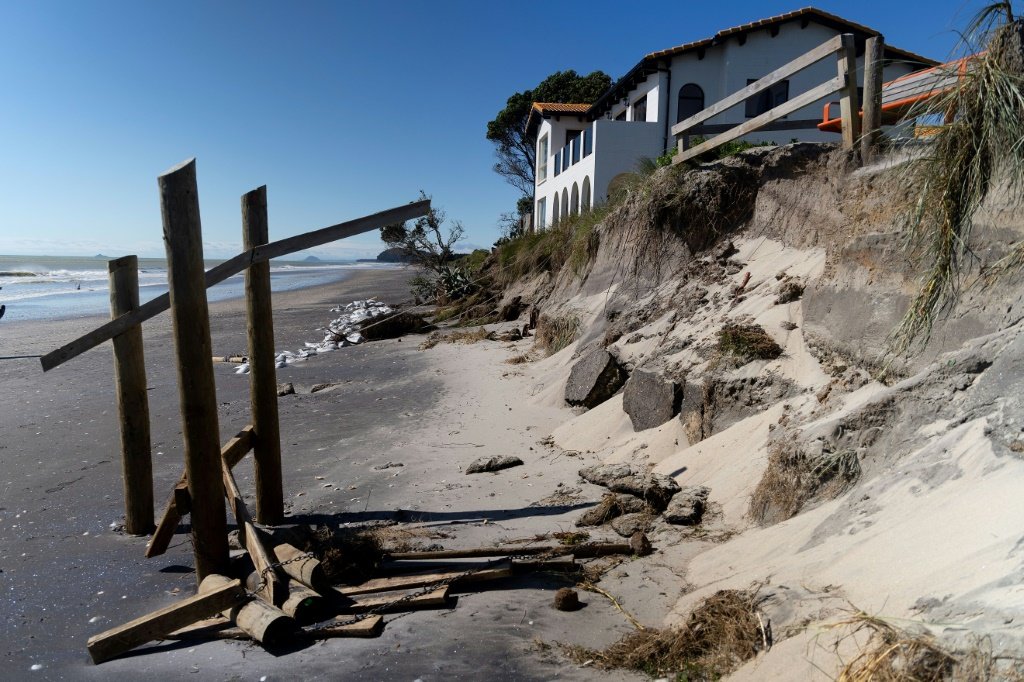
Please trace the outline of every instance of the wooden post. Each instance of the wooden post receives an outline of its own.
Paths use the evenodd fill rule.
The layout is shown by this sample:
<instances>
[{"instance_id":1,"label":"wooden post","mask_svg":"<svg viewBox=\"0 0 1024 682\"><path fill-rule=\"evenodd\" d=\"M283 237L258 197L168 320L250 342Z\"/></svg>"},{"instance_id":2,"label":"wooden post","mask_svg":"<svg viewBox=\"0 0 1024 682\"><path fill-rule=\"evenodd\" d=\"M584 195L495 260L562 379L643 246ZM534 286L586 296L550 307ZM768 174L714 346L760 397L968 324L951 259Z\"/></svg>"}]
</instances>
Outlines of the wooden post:
<instances>
[{"instance_id":1,"label":"wooden post","mask_svg":"<svg viewBox=\"0 0 1024 682\"><path fill-rule=\"evenodd\" d=\"M256 504L256 519L260 524L273 525L282 522L284 514L279 422L269 261L251 264L245 271L245 279L252 421L254 429L254 449ZM241 199L244 249L250 250L269 242L266 187L262 186L243 195Z\"/></svg>"},{"instance_id":2,"label":"wooden post","mask_svg":"<svg viewBox=\"0 0 1024 682\"><path fill-rule=\"evenodd\" d=\"M853 34L843 34L837 60L838 77L841 82L839 91L841 96L840 101L843 148L847 150L854 150L860 137L860 124L856 69L856 55L855 40Z\"/></svg>"},{"instance_id":3,"label":"wooden post","mask_svg":"<svg viewBox=\"0 0 1024 682\"><path fill-rule=\"evenodd\" d=\"M163 229L167 258L170 298L176 354L186 473L191 502L191 517L197 579L200 583L207 575L227 573L228 567L228 546L219 439L219 431L203 258L202 240L195 161L191 158L158 177Z\"/></svg>"},{"instance_id":4,"label":"wooden post","mask_svg":"<svg viewBox=\"0 0 1024 682\"><path fill-rule=\"evenodd\" d=\"M154 528L153 490L150 427L142 332L140 325L135 325L112 339L115 370L115 382L120 429L126 519L125 530L132 535L148 534ZM108 261L111 318L115 319L139 306L138 272L138 258L134 255Z\"/></svg>"},{"instance_id":5,"label":"wooden post","mask_svg":"<svg viewBox=\"0 0 1024 682\"><path fill-rule=\"evenodd\" d=\"M870 163L880 136L882 96L884 41L884 37L880 35L867 39L864 60L863 134L861 140L861 153L862 163Z\"/></svg>"}]
</instances>

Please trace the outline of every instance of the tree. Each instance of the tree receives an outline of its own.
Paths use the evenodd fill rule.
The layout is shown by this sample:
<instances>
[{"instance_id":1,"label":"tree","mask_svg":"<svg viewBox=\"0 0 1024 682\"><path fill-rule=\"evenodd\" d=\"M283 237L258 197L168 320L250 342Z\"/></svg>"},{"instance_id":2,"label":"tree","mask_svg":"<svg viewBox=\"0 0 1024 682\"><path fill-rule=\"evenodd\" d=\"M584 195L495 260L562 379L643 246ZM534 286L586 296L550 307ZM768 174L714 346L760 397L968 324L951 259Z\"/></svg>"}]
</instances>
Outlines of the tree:
<instances>
[{"instance_id":1,"label":"tree","mask_svg":"<svg viewBox=\"0 0 1024 682\"><path fill-rule=\"evenodd\" d=\"M492 169L527 197L532 197L535 183L536 152L534 140L528 137L526 127L533 102L570 103L592 103L608 90L612 83L611 77L600 71L595 71L585 76L579 76L573 69L552 74L531 90L516 93L509 97L505 106L487 126L487 139L495 143L497 162Z\"/></svg>"},{"instance_id":2,"label":"tree","mask_svg":"<svg viewBox=\"0 0 1024 682\"><path fill-rule=\"evenodd\" d=\"M381 228L381 238L389 247L402 249L408 254L411 262L436 272L453 259L454 253L454 246L464 235L464 228L460 221L453 221L446 234L442 227L448 217L443 210L432 206L428 213L415 220L411 228L404 223L395 223ZM421 189L420 196L421 201L430 198Z\"/></svg>"}]
</instances>

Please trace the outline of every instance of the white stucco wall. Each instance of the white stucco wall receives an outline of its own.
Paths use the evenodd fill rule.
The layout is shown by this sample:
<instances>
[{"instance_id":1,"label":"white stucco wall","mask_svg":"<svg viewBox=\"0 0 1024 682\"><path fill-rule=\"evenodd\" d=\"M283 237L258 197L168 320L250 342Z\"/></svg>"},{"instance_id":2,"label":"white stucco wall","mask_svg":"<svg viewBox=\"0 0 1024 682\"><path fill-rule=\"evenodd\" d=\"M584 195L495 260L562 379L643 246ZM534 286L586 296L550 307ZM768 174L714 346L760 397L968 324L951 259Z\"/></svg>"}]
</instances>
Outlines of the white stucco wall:
<instances>
[{"instance_id":1,"label":"white stucco wall","mask_svg":"<svg viewBox=\"0 0 1024 682\"><path fill-rule=\"evenodd\" d=\"M606 201L609 182L621 173L634 171L639 160L644 157L654 158L662 154L663 124L656 122L645 123L602 119L595 122L595 152L592 156L596 158L593 180L595 203L600 203Z\"/></svg>"},{"instance_id":2,"label":"white stucco wall","mask_svg":"<svg viewBox=\"0 0 1024 682\"><path fill-rule=\"evenodd\" d=\"M592 152L589 156L583 157L582 142L581 138L580 160L556 176L554 172L554 155L561 150L563 145L549 147L548 174L546 179L535 184L534 202L535 222L537 229L546 229L554 222L554 203L556 195L560 208L563 189L567 193L571 204L572 190L574 183L581 198L585 178L589 177L591 184L591 204L597 195L593 192L596 154ZM538 127L537 144L546 133L553 140L564 142L566 131L586 129L592 125L574 116L561 116L557 121L554 117L542 120ZM537 203L543 198L547 199L543 225L537 214Z\"/></svg>"}]
</instances>

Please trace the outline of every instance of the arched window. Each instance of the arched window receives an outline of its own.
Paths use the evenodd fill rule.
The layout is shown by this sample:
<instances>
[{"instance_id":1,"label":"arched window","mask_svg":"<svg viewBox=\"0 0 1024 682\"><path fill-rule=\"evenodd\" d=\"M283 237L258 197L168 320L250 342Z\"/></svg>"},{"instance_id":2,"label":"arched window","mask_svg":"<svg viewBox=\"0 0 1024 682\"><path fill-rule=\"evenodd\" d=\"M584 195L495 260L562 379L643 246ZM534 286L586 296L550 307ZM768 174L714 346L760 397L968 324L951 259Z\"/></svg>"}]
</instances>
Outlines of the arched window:
<instances>
[{"instance_id":1,"label":"arched window","mask_svg":"<svg viewBox=\"0 0 1024 682\"><path fill-rule=\"evenodd\" d=\"M574 182L572 189L570 204L570 214L575 215L579 213L579 209L580 205L579 200L579 189L578 184Z\"/></svg>"},{"instance_id":2,"label":"arched window","mask_svg":"<svg viewBox=\"0 0 1024 682\"><path fill-rule=\"evenodd\" d=\"M553 198L552 220L551 224L552 226L556 225L559 221L560 217L560 204L559 199L557 191Z\"/></svg>"},{"instance_id":3,"label":"arched window","mask_svg":"<svg viewBox=\"0 0 1024 682\"><path fill-rule=\"evenodd\" d=\"M589 176L585 176L582 187L581 207L583 211L589 210L591 206L591 185Z\"/></svg>"},{"instance_id":4,"label":"arched window","mask_svg":"<svg viewBox=\"0 0 1024 682\"><path fill-rule=\"evenodd\" d=\"M568 189L564 188L562 191L562 200L561 211L563 219L567 218L569 215L569 200Z\"/></svg>"},{"instance_id":5,"label":"arched window","mask_svg":"<svg viewBox=\"0 0 1024 682\"><path fill-rule=\"evenodd\" d=\"M704 109L704 93L701 87L693 83L689 83L682 86L679 91L678 95L677 118L676 123L680 122L698 113Z\"/></svg>"}]
</instances>

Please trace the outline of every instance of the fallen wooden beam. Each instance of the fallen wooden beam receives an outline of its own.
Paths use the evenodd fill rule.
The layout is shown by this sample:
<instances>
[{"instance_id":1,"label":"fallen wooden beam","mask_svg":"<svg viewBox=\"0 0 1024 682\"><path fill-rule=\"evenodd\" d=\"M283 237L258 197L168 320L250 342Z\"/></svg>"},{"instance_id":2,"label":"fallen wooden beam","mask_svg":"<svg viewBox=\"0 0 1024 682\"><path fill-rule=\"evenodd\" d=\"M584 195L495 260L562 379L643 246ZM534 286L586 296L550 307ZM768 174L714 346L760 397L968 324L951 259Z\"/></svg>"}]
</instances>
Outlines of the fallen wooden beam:
<instances>
[{"instance_id":1,"label":"fallen wooden beam","mask_svg":"<svg viewBox=\"0 0 1024 682\"><path fill-rule=\"evenodd\" d=\"M357 586L337 586L333 588L334 592L343 596L350 596L424 587L446 580L451 580L451 584L475 582L500 579L513 575L512 562L504 562L502 565L490 568L484 568L476 572L463 576L464 571L424 572L411 575L382 578L371 580Z\"/></svg>"},{"instance_id":2,"label":"fallen wooden beam","mask_svg":"<svg viewBox=\"0 0 1024 682\"><path fill-rule=\"evenodd\" d=\"M279 609L261 599L249 599L243 603L221 612L252 639L268 647L277 646L292 638L299 628L292 618ZM201 593L218 588L227 578L212 574L204 579L199 588Z\"/></svg>"},{"instance_id":3,"label":"fallen wooden beam","mask_svg":"<svg viewBox=\"0 0 1024 682\"><path fill-rule=\"evenodd\" d=\"M281 603L286 596L287 591L273 567L273 563L257 532L255 526L227 462L222 458L221 463L224 491L237 523L243 528L242 536L246 548L259 576L262 586L257 585L257 594L269 604Z\"/></svg>"},{"instance_id":4,"label":"fallen wooden beam","mask_svg":"<svg viewBox=\"0 0 1024 682\"><path fill-rule=\"evenodd\" d=\"M396 611L403 611L430 608L444 606L449 603L449 586L443 586L431 592L407 600L388 609L389 612ZM382 595L369 597L353 597L350 602L338 607L344 613L360 613L379 608L391 604L402 595Z\"/></svg>"},{"instance_id":5,"label":"fallen wooden beam","mask_svg":"<svg viewBox=\"0 0 1024 682\"><path fill-rule=\"evenodd\" d=\"M319 591L331 589L319 560L309 556L289 543L282 543L274 546L273 551L277 562L289 562L281 567L284 572L292 578L313 590Z\"/></svg>"},{"instance_id":6,"label":"fallen wooden beam","mask_svg":"<svg viewBox=\"0 0 1024 682\"><path fill-rule=\"evenodd\" d=\"M575 563L575 558L570 554L562 556L544 560L517 559L512 561L512 567L516 572L535 571L549 571L570 573L579 570L579 565Z\"/></svg>"},{"instance_id":7,"label":"fallen wooden beam","mask_svg":"<svg viewBox=\"0 0 1024 682\"><path fill-rule=\"evenodd\" d=\"M380 635L384 625L382 615L372 615L352 624L338 625L303 631L305 636L315 639L321 639L341 637L374 637Z\"/></svg>"},{"instance_id":8,"label":"fallen wooden beam","mask_svg":"<svg viewBox=\"0 0 1024 682\"><path fill-rule=\"evenodd\" d=\"M521 556L561 552L571 554L577 558L592 558L602 556L620 554L632 554L633 550L628 543L588 543L572 546L567 545L522 547L510 546L488 547L457 550L449 550L388 553L387 558L396 561L410 561L448 559Z\"/></svg>"},{"instance_id":9,"label":"fallen wooden beam","mask_svg":"<svg viewBox=\"0 0 1024 682\"><path fill-rule=\"evenodd\" d=\"M87 647L94 663L101 663L148 642L163 638L170 633L245 602L247 597L239 581L233 581L221 576L210 575L222 580L206 591L89 638Z\"/></svg>"},{"instance_id":10,"label":"fallen wooden beam","mask_svg":"<svg viewBox=\"0 0 1024 682\"><path fill-rule=\"evenodd\" d=\"M161 519L147 545L144 557L149 558L163 554L167 549L182 517L189 510L182 510L178 508L177 502L179 494L177 490L183 486L187 489L187 480L184 472L176 484L166 505ZM253 425L247 425L240 431L221 448L221 457L232 469L252 448Z\"/></svg>"}]
</instances>

